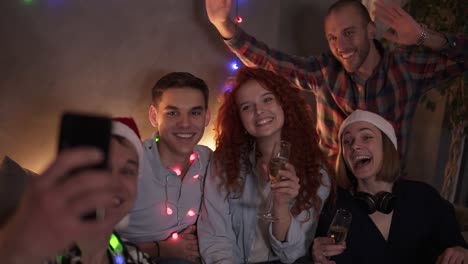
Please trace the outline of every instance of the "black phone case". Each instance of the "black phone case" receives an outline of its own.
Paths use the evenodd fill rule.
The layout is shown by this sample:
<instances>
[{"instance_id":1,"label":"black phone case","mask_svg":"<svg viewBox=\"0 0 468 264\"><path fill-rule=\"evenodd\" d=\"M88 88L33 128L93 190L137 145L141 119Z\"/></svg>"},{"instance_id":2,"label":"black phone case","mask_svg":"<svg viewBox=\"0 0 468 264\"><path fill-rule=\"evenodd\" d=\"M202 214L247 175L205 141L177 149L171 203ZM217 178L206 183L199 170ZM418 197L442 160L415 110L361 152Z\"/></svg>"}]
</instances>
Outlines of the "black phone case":
<instances>
[{"instance_id":1,"label":"black phone case","mask_svg":"<svg viewBox=\"0 0 468 264\"><path fill-rule=\"evenodd\" d=\"M109 149L111 134L112 122L110 118L103 116L97 116L71 112L67 112L62 115L58 148L59 152L66 149L82 146L91 146L100 149L104 155L104 159L101 163L91 167L86 167L78 169L69 174L73 175L80 171L88 169L108 169ZM95 210L82 216L83 221L96 220L102 212L98 214L99 210Z\"/></svg>"}]
</instances>

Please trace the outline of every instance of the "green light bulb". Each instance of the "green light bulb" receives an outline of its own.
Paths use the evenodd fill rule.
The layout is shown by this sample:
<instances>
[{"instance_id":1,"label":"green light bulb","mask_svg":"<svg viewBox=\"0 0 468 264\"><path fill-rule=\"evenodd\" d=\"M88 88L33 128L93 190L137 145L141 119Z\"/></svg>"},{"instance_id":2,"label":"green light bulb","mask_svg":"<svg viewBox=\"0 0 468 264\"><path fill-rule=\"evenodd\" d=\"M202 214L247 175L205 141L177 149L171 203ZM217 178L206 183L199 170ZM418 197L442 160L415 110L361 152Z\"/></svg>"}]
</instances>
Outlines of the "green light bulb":
<instances>
[{"instance_id":1,"label":"green light bulb","mask_svg":"<svg viewBox=\"0 0 468 264\"><path fill-rule=\"evenodd\" d=\"M109 242L110 246L114 249L112 250L116 250L119 247L120 243L117 237L113 234L112 234Z\"/></svg>"}]
</instances>

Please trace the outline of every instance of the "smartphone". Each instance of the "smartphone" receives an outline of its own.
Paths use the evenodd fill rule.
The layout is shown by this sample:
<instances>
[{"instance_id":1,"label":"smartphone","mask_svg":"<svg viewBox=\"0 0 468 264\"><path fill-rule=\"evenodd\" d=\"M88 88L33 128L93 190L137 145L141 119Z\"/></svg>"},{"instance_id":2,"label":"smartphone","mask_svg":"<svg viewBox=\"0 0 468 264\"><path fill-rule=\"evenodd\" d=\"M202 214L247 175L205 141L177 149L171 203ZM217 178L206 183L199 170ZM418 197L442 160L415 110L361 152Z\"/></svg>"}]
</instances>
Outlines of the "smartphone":
<instances>
[{"instance_id":1,"label":"smartphone","mask_svg":"<svg viewBox=\"0 0 468 264\"><path fill-rule=\"evenodd\" d=\"M111 135L112 121L109 117L72 112L65 112L62 116L60 127L60 132L58 148L59 152L63 150L83 146L89 146L98 148L104 154L104 158L102 162L92 166L80 168L69 174L72 175L80 171L88 169L101 169L105 170L109 169L109 150ZM96 209L95 211L87 213L82 216L82 220L86 221L95 220L102 218L104 213L103 210Z\"/></svg>"}]
</instances>

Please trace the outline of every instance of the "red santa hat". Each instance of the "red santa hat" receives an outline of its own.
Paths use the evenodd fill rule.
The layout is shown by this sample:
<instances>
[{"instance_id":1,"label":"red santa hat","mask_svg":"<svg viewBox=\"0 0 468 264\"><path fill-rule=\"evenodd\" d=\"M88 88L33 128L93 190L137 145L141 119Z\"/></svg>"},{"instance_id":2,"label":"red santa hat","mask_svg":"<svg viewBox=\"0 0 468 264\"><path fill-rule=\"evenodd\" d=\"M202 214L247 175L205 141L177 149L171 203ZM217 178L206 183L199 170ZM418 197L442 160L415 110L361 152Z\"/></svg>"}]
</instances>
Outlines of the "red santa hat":
<instances>
[{"instance_id":1,"label":"red santa hat","mask_svg":"<svg viewBox=\"0 0 468 264\"><path fill-rule=\"evenodd\" d=\"M134 146L137 152L139 160L139 179L141 176L142 172L144 164L143 165L144 160L143 149L142 145L141 138L138 128L133 118L127 117L114 117L112 125L112 134L120 136L126 139L131 142Z\"/></svg>"},{"instance_id":2,"label":"red santa hat","mask_svg":"<svg viewBox=\"0 0 468 264\"><path fill-rule=\"evenodd\" d=\"M139 160L138 178L141 178L144 165L144 159L143 148L139 131L137 126L133 118L125 117L117 117L113 118L112 129L112 134L120 136L126 139L131 142L134 146L137 152ZM127 215L123 217L115 227L116 231L122 229L128 226L130 221L130 217L127 213Z\"/></svg>"}]
</instances>

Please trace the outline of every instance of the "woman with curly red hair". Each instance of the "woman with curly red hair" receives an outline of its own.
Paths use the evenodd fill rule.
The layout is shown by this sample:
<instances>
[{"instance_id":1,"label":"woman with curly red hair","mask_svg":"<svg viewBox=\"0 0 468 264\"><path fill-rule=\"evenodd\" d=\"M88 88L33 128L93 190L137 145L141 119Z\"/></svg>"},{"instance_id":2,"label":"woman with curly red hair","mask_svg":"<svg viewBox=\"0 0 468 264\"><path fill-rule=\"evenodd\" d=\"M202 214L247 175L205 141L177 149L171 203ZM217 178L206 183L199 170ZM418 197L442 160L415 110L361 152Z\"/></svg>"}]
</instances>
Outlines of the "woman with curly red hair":
<instances>
[{"instance_id":1,"label":"woman with curly red hair","mask_svg":"<svg viewBox=\"0 0 468 264\"><path fill-rule=\"evenodd\" d=\"M217 146L206 181L202 210L198 223L199 244L202 257L206 263L254 263L276 261L284 263L292 263L305 256L314 236L316 222L324 200L329 196L330 184L323 155L318 146L318 136L315 130L313 116L310 108L298 89L288 89L289 85L285 79L270 72L260 69L243 68L238 72L233 90L224 93L224 100L219 110L215 129ZM289 161L280 172L281 180L270 185L260 184L270 177L266 168L269 161L274 144L284 139L292 144ZM260 205L270 191L273 198L273 213L276 219L272 222L256 218Z\"/></svg>"}]
</instances>

